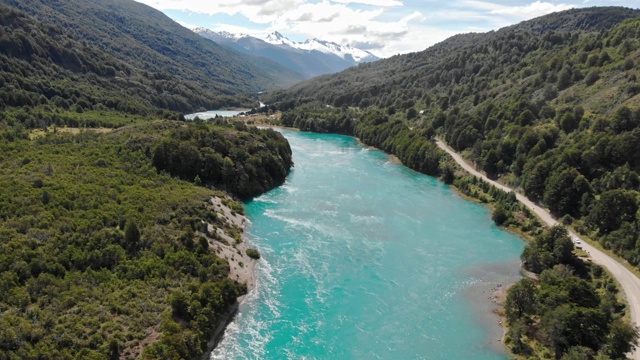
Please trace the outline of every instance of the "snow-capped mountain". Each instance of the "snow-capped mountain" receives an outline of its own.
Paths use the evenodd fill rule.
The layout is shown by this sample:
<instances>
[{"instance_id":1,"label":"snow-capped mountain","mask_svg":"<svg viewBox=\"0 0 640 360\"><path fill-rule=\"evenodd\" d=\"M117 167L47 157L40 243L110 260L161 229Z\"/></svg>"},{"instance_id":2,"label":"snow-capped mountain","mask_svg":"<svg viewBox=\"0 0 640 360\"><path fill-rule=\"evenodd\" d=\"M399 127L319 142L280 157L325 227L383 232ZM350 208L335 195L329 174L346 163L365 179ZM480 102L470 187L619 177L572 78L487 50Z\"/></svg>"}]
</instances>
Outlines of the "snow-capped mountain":
<instances>
[{"instance_id":1,"label":"snow-capped mountain","mask_svg":"<svg viewBox=\"0 0 640 360\"><path fill-rule=\"evenodd\" d=\"M348 45L341 45L331 42L320 40L315 38L298 44L298 48L308 50L315 50L327 53L332 53L345 59L351 57L354 61L358 63L378 60L379 58L367 51L352 47Z\"/></svg>"},{"instance_id":2,"label":"snow-capped mountain","mask_svg":"<svg viewBox=\"0 0 640 360\"><path fill-rule=\"evenodd\" d=\"M289 46L295 48L297 48L297 43L294 42L290 40L286 37L276 31L268 35L267 36L264 40L268 43L275 45L280 45Z\"/></svg>"},{"instance_id":3,"label":"snow-capped mountain","mask_svg":"<svg viewBox=\"0 0 640 360\"><path fill-rule=\"evenodd\" d=\"M348 45L340 45L336 43L322 40L315 38L300 43L292 41L278 32L273 32L266 37L265 41L271 44L278 45L283 45L302 50L311 51L319 51L328 54L334 54L346 60L351 60L357 63L379 60L379 58L367 51L355 48Z\"/></svg>"},{"instance_id":4,"label":"snow-capped mountain","mask_svg":"<svg viewBox=\"0 0 640 360\"><path fill-rule=\"evenodd\" d=\"M246 34L236 34L224 31L216 32L204 27L194 27L189 29L203 37L204 37L214 41L218 43L222 43L231 41L234 42L246 37L251 37Z\"/></svg>"},{"instance_id":5,"label":"snow-capped mountain","mask_svg":"<svg viewBox=\"0 0 640 360\"><path fill-rule=\"evenodd\" d=\"M194 32L221 45L227 46L249 55L265 57L276 62L309 78L324 74L338 72L362 62L376 61L380 58L366 51L349 46L321 40L315 38L304 42L294 42L278 32L271 33L264 40L245 34L234 34L226 32L217 32L204 28L193 28Z\"/></svg>"}]
</instances>

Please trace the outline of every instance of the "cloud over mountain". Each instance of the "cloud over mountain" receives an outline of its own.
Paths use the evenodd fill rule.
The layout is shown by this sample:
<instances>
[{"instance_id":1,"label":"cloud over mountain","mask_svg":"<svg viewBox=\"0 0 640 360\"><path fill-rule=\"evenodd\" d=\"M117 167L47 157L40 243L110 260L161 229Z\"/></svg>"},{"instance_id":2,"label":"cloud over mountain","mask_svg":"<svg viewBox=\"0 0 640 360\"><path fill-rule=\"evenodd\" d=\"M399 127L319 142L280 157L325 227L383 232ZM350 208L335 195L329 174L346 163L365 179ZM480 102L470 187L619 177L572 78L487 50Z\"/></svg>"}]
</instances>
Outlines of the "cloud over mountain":
<instances>
[{"instance_id":1,"label":"cloud over mountain","mask_svg":"<svg viewBox=\"0 0 640 360\"><path fill-rule=\"evenodd\" d=\"M376 44L370 51L380 57L388 57L395 54L420 51L455 34L471 32L485 32L549 13L577 7L621 5L631 7L640 7L640 0L515 0L511 1L497 0L451 0L446 2L415 0L216 0L214 4L204 0L138 0L166 12L176 20L195 24L218 31L229 31L247 33L261 38L274 31L286 32L292 39L299 41L314 36L343 45L354 46L361 43ZM198 22L190 21L198 17Z\"/></svg>"}]
</instances>

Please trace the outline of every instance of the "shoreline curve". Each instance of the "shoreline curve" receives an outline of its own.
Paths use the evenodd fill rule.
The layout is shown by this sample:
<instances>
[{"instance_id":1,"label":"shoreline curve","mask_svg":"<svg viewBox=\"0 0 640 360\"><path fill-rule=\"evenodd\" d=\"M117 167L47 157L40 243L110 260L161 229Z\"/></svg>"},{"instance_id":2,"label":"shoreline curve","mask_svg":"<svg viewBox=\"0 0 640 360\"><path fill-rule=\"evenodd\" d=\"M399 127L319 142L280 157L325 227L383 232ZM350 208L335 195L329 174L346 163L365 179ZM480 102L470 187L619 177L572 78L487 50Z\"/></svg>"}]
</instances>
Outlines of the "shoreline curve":
<instances>
[{"instance_id":1,"label":"shoreline curve","mask_svg":"<svg viewBox=\"0 0 640 360\"><path fill-rule=\"evenodd\" d=\"M605 267L619 283L625 295L630 310L631 324L637 326L640 324L640 279L622 264L617 261L613 258L595 247L583 239L573 231L569 231L570 236L581 240L583 249L589 254L589 259L596 263ZM513 192L518 200L533 212L546 224L551 227L559 224L551 215L550 213L513 189L488 178L486 175L481 173L465 162L463 158L446 144L440 140L436 138L436 145L450 155L464 170L490 184L506 192ZM636 348L631 355L634 360L640 360L640 349Z\"/></svg>"}]
</instances>

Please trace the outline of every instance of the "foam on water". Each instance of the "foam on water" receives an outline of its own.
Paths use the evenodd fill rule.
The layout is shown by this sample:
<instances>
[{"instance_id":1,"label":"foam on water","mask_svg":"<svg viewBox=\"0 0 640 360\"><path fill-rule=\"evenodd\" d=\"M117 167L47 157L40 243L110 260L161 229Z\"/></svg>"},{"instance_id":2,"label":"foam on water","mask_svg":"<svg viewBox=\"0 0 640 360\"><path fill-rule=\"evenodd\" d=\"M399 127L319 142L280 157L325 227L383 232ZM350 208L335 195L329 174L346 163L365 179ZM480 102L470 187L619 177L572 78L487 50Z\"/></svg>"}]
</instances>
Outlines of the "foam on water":
<instances>
[{"instance_id":1,"label":"foam on water","mask_svg":"<svg viewBox=\"0 0 640 360\"><path fill-rule=\"evenodd\" d=\"M256 288L246 299L213 355L213 359L503 359L503 355L487 345L487 329L476 318L465 293L469 288L485 281L474 275L479 267L516 260L524 246L519 239L493 226L486 208L463 200L437 180L416 173L389 161L384 153L359 146L352 137L310 134L284 131L293 148L295 167L284 185L247 203L247 214L251 221L247 228L251 243L260 250L262 257L256 269L258 279Z\"/></svg>"}]
</instances>

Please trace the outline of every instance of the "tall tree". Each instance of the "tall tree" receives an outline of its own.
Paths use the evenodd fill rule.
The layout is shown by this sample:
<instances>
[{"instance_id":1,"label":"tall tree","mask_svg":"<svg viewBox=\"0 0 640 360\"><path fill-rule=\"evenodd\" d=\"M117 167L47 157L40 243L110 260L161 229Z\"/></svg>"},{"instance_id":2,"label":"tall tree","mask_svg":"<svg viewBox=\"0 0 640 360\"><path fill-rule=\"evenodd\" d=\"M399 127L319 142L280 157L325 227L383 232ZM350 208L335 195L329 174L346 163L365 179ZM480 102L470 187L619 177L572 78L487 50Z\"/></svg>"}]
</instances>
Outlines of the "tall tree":
<instances>
[{"instance_id":1,"label":"tall tree","mask_svg":"<svg viewBox=\"0 0 640 360\"><path fill-rule=\"evenodd\" d=\"M589 223L596 227L600 232L605 234L615 230L619 229L624 221L634 221L638 210L638 204L634 193L621 189L617 189L604 192L592 207L588 217Z\"/></svg>"},{"instance_id":2,"label":"tall tree","mask_svg":"<svg viewBox=\"0 0 640 360\"><path fill-rule=\"evenodd\" d=\"M505 303L505 309L507 320L510 325L514 324L525 316L535 314L536 298L537 289L534 280L526 278L513 285L508 291Z\"/></svg>"}]
</instances>

